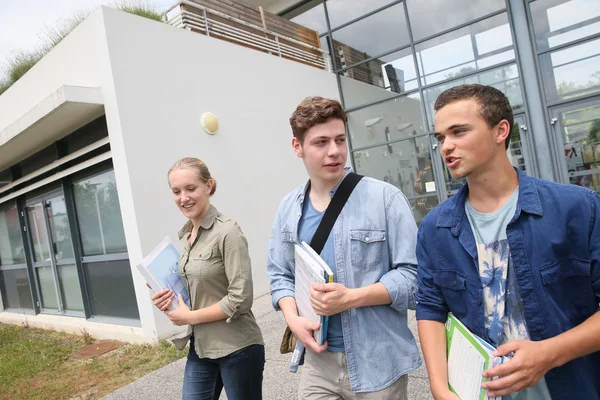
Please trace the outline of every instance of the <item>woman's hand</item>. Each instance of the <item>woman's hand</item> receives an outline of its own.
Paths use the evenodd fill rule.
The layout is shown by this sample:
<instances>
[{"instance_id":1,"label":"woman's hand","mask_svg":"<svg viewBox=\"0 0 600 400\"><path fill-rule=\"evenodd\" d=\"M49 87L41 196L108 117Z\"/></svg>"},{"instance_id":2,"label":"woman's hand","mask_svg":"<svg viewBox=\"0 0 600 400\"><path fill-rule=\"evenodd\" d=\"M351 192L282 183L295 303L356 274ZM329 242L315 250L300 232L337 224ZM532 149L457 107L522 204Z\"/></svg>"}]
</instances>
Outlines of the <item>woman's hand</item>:
<instances>
[{"instance_id":1,"label":"woman's hand","mask_svg":"<svg viewBox=\"0 0 600 400\"><path fill-rule=\"evenodd\" d=\"M184 325L192 324L191 317L192 317L192 313L190 309L186 304L183 299L181 294L178 295L179 303L178 307L174 310L170 311L166 311L165 313L169 318L172 322L174 324L179 326Z\"/></svg>"},{"instance_id":2,"label":"woman's hand","mask_svg":"<svg viewBox=\"0 0 600 400\"><path fill-rule=\"evenodd\" d=\"M161 311L166 311L170 305L174 297L174 293L169 289L164 289L151 295L151 298L155 306ZM149 288L151 287L147 284L146 284Z\"/></svg>"}]
</instances>

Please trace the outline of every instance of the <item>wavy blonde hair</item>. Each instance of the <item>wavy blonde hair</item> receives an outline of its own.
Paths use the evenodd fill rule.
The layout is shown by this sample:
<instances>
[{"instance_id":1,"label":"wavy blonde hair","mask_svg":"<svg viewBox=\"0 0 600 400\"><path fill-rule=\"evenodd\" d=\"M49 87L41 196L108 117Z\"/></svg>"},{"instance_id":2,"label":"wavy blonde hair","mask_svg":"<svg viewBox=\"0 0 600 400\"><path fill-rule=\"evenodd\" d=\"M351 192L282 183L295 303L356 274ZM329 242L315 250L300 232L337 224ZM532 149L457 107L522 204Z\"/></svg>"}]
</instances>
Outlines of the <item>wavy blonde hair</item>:
<instances>
[{"instance_id":1,"label":"wavy blonde hair","mask_svg":"<svg viewBox=\"0 0 600 400\"><path fill-rule=\"evenodd\" d=\"M201 160L197 158L191 157L186 157L179 160L170 168L168 172L168 176L174 171L180 169L190 169L196 171L201 181L206 184L212 180L212 186L210 194L211 196L215 193L217 185L217 181L212 177L210 172L206 164Z\"/></svg>"}]
</instances>

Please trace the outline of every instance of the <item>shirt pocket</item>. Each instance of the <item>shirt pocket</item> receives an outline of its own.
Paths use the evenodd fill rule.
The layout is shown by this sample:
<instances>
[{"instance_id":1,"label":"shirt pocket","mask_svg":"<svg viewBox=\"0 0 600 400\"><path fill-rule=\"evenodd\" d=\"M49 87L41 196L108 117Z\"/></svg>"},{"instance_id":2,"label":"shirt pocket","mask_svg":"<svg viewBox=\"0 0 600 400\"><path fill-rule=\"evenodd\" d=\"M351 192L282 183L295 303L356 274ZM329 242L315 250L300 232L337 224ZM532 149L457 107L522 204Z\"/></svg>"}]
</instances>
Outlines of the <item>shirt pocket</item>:
<instances>
[{"instance_id":1,"label":"shirt pocket","mask_svg":"<svg viewBox=\"0 0 600 400\"><path fill-rule=\"evenodd\" d=\"M598 304L592 285L590 272L591 266L591 261L575 257L570 257L548 265L542 266L539 270L541 277L542 283L551 306L555 306L563 312L571 321L575 325L581 322L592 314L597 309Z\"/></svg>"},{"instance_id":2,"label":"shirt pocket","mask_svg":"<svg viewBox=\"0 0 600 400\"><path fill-rule=\"evenodd\" d=\"M368 270L378 268L380 268L384 256L383 252L387 251L386 242L386 230L355 229L350 231L351 258L353 266L359 269L364 269Z\"/></svg>"},{"instance_id":3,"label":"shirt pocket","mask_svg":"<svg viewBox=\"0 0 600 400\"><path fill-rule=\"evenodd\" d=\"M289 262L294 262L295 250L296 238L294 234L290 231L281 231L281 250L286 261Z\"/></svg>"},{"instance_id":4,"label":"shirt pocket","mask_svg":"<svg viewBox=\"0 0 600 400\"><path fill-rule=\"evenodd\" d=\"M205 249L193 255L193 269L194 273L202 277L213 274L217 272L220 272L222 264L221 259L219 256L218 251L214 248Z\"/></svg>"},{"instance_id":5,"label":"shirt pocket","mask_svg":"<svg viewBox=\"0 0 600 400\"><path fill-rule=\"evenodd\" d=\"M440 288L446 304L449 306L452 312L458 315L466 315L468 309L467 276L462 272L455 270L438 270L433 272L433 283Z\"/></svg>"}]
</instances>

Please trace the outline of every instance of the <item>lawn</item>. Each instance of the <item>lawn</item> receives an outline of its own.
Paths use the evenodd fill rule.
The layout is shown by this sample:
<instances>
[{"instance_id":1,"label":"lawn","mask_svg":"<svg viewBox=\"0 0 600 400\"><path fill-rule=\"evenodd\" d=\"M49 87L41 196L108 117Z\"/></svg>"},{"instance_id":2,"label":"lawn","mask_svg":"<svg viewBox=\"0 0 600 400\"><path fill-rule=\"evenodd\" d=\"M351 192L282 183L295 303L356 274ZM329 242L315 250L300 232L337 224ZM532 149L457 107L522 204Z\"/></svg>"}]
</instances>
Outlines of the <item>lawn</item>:
<instances>
[{"instance_id":1,"label":"lawn","mask_svg":"<svg viewBox=\"0 0 600 400\"><path fill-rule=\"evenodd\" d=\"M69 354L95 341L87 335L76 336L58 332L14 326L0 323L0 400L17 399L68 399L80 397L91 399L97 399L147 374L184 356L186 351L179 351L165 342L155 346L125 344L117 349L92 359L84 360L71 359Z\"/></svg>"}]
</instances>

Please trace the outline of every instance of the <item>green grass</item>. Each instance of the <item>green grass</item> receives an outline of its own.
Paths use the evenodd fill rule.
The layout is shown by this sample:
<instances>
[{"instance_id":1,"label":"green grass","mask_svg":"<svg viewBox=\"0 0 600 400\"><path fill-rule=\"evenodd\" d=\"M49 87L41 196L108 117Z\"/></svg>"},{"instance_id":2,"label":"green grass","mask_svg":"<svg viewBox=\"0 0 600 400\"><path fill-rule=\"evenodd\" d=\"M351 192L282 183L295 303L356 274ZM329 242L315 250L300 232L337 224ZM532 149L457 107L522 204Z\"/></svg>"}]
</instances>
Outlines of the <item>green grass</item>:
<instances>
[{"instance_id":1,"label":"green grass","mask_svg":"<svg viewBox=\"0 0 600 400\"><path fill-rule=\"evenodd\" d=\"M93 398L98 398L184 356L187 351L180 351L163 341L158 346L125 344L120 348L90 360L77 360L68 358L71 353L86 346L85 336L78 336L57 332L0 324L0 400L68 398L88 393Z\"/></svg>"},{"instance_id":2,"label":"green grass","mask_svg":"<svg viewBox=\"0 0 600 400\"><path fill-rule=\"evenodd\" d=\"M80 23L90 14L91 10L80 10L72 15L71 17L60 20L55 27L49 28L47 27L43 35L42 43L34 51L21 51L8 57L5 61L7 76L6 81L0 81L0 95L4 92L17 81L45 55L70 33ZM157 21L161 21L161 12L154 7L135 0L128 0L124 2L118 2L112 5L112 7L131 14Z\"/></svg>"}]
</instances>

